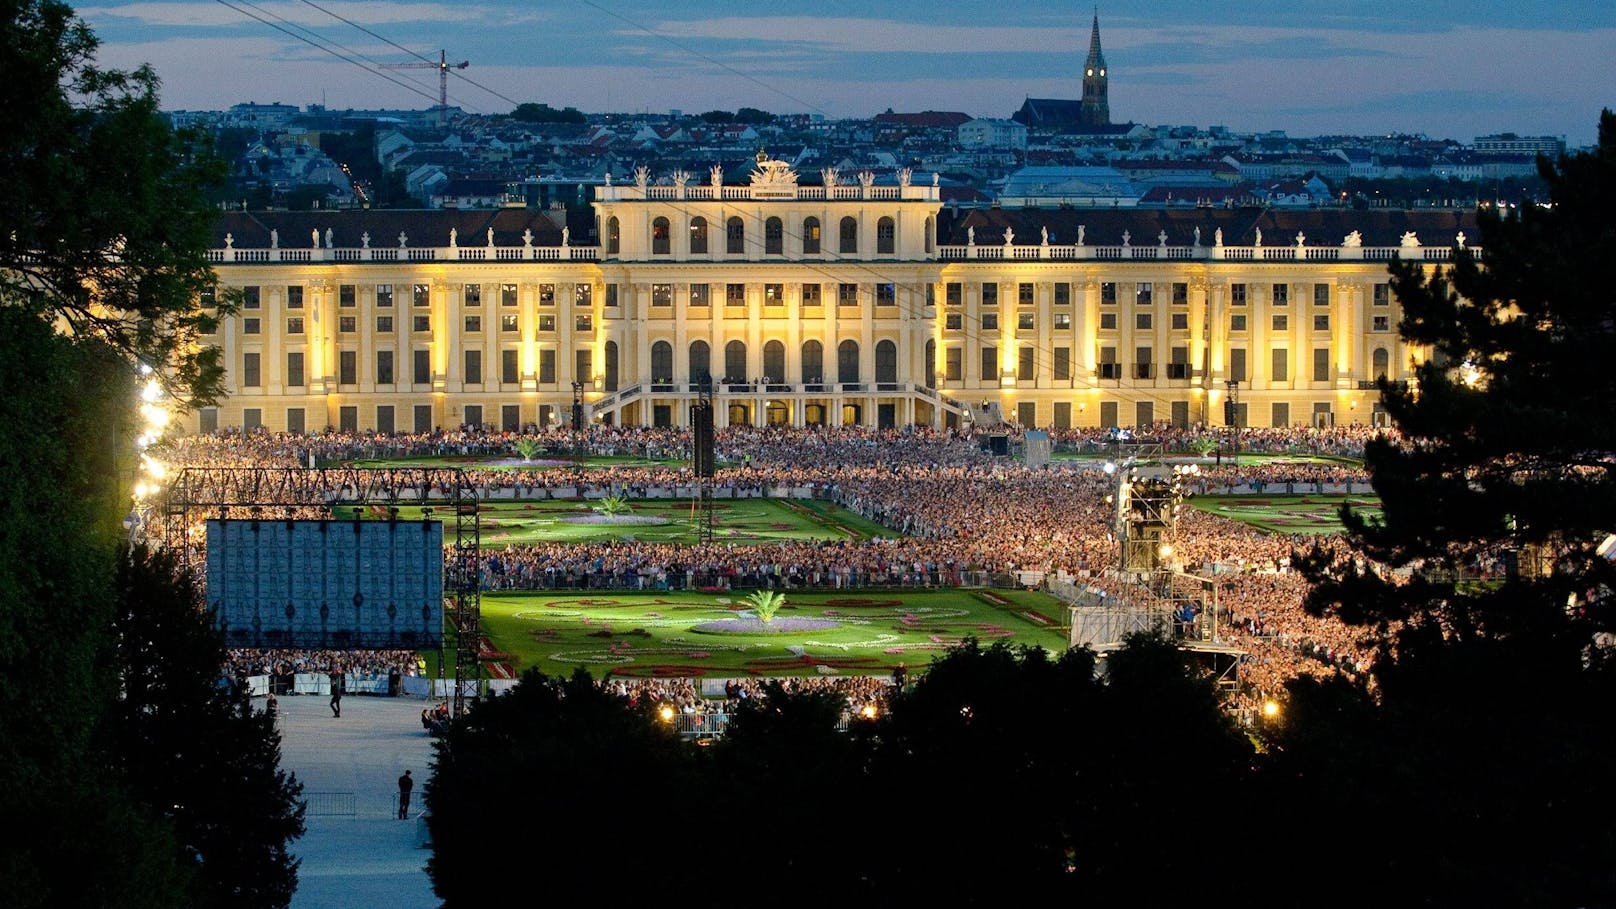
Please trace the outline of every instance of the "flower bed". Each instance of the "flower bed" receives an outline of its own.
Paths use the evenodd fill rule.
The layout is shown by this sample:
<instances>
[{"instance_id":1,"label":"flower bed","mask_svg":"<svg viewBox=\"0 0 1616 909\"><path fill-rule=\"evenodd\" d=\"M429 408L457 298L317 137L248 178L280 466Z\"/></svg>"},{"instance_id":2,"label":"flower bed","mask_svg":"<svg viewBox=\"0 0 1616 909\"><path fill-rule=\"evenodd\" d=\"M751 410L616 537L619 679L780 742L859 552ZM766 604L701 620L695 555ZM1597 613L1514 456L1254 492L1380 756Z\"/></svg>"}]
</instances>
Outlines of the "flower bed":
<instances>
[{"instance_id":1,"label":"flower bed","mask_svg":"<svg viewBox=\"0 0 1616 909\"><path fill-rule=\"evenodd\" d=\"M691 627L692 632L716 634L775 634L826 630L840 627L838 622L826 619L790 618L777 618L767 624L754 617L745 616L737 618L700 623Z\"/></svg>"}]
</instances>

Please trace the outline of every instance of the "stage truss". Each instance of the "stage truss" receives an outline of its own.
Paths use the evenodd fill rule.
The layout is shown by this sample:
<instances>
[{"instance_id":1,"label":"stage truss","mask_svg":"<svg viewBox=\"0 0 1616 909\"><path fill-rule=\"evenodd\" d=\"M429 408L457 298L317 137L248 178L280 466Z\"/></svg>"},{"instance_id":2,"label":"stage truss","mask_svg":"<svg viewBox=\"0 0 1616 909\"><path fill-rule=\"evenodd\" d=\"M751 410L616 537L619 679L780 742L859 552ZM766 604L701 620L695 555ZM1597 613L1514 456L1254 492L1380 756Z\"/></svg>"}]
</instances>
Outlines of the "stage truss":
<instances>
[{"instance_id":1,"label":"stage truss","mask_svg":"<svg viewBox=\"0 0 1616 909\"><path fill-rule=\"evenodd\" d=\"M199 572L202 549L194 535L206 518L338 520L332 509L347 506L392 508L412 506L445 511L444 522L453 527L453 547L444 560L446 614L452 617L456 638L452 708L456 717L463 712L468 688L474 693L481 687L480 636L480 522L477 493L463 470L452 468L185 468L170 484L164 506L163 542Z\"/></svg>"}]
</instances>

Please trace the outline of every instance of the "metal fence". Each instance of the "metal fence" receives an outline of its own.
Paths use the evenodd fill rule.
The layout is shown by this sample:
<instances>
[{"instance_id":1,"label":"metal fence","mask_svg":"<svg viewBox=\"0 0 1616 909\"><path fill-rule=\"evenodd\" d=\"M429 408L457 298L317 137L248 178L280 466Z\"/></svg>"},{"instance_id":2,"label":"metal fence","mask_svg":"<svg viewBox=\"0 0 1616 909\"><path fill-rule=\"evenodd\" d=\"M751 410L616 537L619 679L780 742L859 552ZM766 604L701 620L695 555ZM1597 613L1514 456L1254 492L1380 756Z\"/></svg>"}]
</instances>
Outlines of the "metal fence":
<instances>
[{"instance_id":1,"label":"metal fence","mask_svg":"<svg viewBox=\"0 0 1616 909\"><path fill-rule=\"evenodd\" d=\"M313 817L357 817L357 798L355 792L329 791L305 791L303 795L306 808L306 815Z\"/></svg>"}]
</instances>

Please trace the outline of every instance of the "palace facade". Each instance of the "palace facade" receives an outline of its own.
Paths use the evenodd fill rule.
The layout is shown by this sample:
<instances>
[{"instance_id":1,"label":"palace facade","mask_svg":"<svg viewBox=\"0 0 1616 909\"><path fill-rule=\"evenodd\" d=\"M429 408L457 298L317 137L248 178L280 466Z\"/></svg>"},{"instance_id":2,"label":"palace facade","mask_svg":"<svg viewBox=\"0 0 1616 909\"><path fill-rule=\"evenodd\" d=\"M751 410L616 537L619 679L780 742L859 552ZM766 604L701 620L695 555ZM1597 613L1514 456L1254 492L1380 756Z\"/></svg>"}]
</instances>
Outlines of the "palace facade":
<instances>
[{"instance_id":1,"label":"palace facade","mask_svg":"<svg viewBox=\"0 0 1616 909\"><path fill-rule=\"evenodd\" d=\"M872 175L815 174L814 186L760 153L748 185L723 184L723 173L651 175L597 189L591 210L534 209L227 213L219 221L213 258L221 285L242 290L242 310L217 332L228 370L228 399L189 417L191 429L421 431L475 424L508 429L565 422L578 402L594 420L646 426L684 425L703 378L711 377L718 424L953 425L1010 420L1030 428L1239 422L1248 426L1372 422L1378 413L1376 377L1404 380L1423 353L1401 343L1385 264L1394 256L1439 265L1476 230L1474 212L1234 209L957 209L943 204L934 178L878 185Z\"/></svg>"}]
</instances>

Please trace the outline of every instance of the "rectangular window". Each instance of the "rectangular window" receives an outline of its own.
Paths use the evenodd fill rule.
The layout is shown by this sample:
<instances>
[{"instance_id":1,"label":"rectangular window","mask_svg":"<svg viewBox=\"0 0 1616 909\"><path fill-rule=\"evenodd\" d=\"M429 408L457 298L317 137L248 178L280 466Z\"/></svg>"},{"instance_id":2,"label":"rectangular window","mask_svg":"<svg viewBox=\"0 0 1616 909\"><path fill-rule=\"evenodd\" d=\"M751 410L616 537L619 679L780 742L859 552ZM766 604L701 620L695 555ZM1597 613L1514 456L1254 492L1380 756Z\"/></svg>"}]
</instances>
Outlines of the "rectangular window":
<instances>
[{"instance_id":1,"label":"rectangular window","mask_svg":"<svg viewBox=\"0 0 1616 909\"><path fill-rule=\"evenodd\" d=\"M243 430L250 432L255 431L262 428L262 408L245 408L243 412Z\"/></svg>"},{"instance_id":2,"label":"rectangular window","mask_svg":"<svg viewBox=\"0 0 1616 909\"><path fill-rule=\"evenodd\" d=\"M876 293L875 306L896 306L896 297L895 284L891 283L878 283L875 287Z\"/></svg>"},{"instance_id":3,"label":"rectangular window","mask_svg":"<svg viewBox=\"0 0 1616 909\"><path fill-rule=\"evenodd\" d=\"M483 409L481 405L466 405L464 409L464 415L465 425L476 428L482 426L483 420Z\"/></svg>"},{"instance_id":4,"label":"rectangular window","mask_svg":"<svg viewBox=\"0 0 1616 909\"><path fill-rule=\"evenodd\" d=\"M341 316L339 319L339 333L353 333L357 331L357 319L353 316Z\"/></svg>"},{"instance_id":5,"label":"rectangular window","mask_svg":"<svg viewBox=\"0 0 1616 909\"><path fill-rule=\"evenodd\" d=\"M1288 350L1284 348L1273 348L1271 352L1271 366L1269 378L1273 381L1278 382L1288 381Z\"/></svg>"},{"instance_id":6,"label":"rectangular window","mask_svg":"<svg viewBox=\"0 0 1616 909\"><path fill-rule=\"evenodd\" d=\"M1071 313L1056 313L1053 317L1053 324L1055 329L1071 329Z\"/></svg>"},{"instance_id":7,"label":"rectangular window","mask_svg":"<svg viewBox=\"0 0 1616 909\"><path fill-rule=\"evenodd\" d=\"M391 333L394 329L394 317L389 315L376 316L376 331L379 333Z\"/></svg>"},{"instance_id":8,"label":"rectangular window","mask_svg":"<svg viewBox=\"0 0 1616 909\"><path fill-rule=\"evenodd\" d=\"M1188 330L1188 314L1184 312L1172 312L1170 318L1170 326L1172 330Z\"/></svg>"},{"instance_id":9,"label":"rectangular window","mask_svg":"<svg viewBox=\"0 0 1616 909\"><path fill-rule=\"evenodd\" d=\"M1117 290L1115 282L1101 282L1101 290L1100 303L1103 305L1114 305L1117 301Z\"/></svg>"},{"instance_id":10,"label":"rectangular window","mask_svg":"<svg viewBox=\"0 0 1616 909\"><path fill-rule=\"evenodd\" d=\"M667 283L656 283L651 285L651 306L658 308L671 308L673 291L672 285Z\"/></svg>"},{"instance_id":11,"label":"rectangular window","mask_svg":"<svg viewBox=\"0 0 1616 909\"><path fill-rule=\"evenodd\" d=\"M945 303L949 306L960 306L962 303L962 284L955 282L951 282L945 285Z\"/></svg>"},{"instance_id":12,"label":"rectangular window","mask_svg":"<svg viewBox=\"0 0 1616 909\"><path fill-rule=\"evenodd\" d=\"M1315 283L1313 286L1313 298L1315 306L1328 306L1330 303L1330 286L1326 283Z\"/></svg>"},{"instance_id":13,"label":"rectangular window","mask_svg":"<svg viewBox=\"0 0 1616 909\"><path fill-rule=\"evenodd\" d=\"M423 434L432 431L434 426L432 405L413 405L413 428L416 433Z\"/></svg>"},{"instance_id":14,"label":"rectangular window","mask_svg":"<svg viewBox=\"0 0 1616 909\"><path fill-rule=\"evenodd\" d=\"M502 333L515 333L519 331L519 317L514 314L506 314L500 316L500 329Z\"/></svg>"},{"instance_id":15,"label":"rectangular window","mask_svg":"<svg viewBox=\"0 0 1616 909\"><path fill-rule=\"evenodd\" d=\"M286 293L286 309L302 309L304 305L304 287L300 285L287 286Z\"/></svg>"},{"instance_id":16,"label":"rectangular window","mask_svg":"<svg viewBox=\"0 0 1616 909\"><path fill-rule=\"evenodd\" d=\"M1230 328L1231 332L1243 332L1247 330L1247 316L1244 314L1232 314L1230 318Z\"/></svg>"},{"instance_id":17,"label":"rectangular window","mask_svg":"<svg viewBox=\"0 0 1616 909\"><path fill-rule=\"evenodd\" d=\"M933 283L926 283L926 299L925 304L928 308L935 307L936 299L935 290L937 286Z\"/></svg>"},{"instance_id":18,"label":"rectangular window","mask_svg":"<svg viewBox=\"0 0 1616 909\"><path fill-rule=\"evenodd\" d=\"M463 305L466 307L479 307L482 301L481 288L480 284L471 283L463 286Z\"/></svg>"},{"instance_id":19,"label":"rectangular window","mask_svg":"<svg viewBox=\"0 0 1616 909\"><path fill-rule=\"evenodd\" d=\"M304 334L304 318L300 316L298 317L289 317L286 322L286 333L290 335L300 335Z\"/></svg>"},{"instance_id":20,"label":"rectangular window","mask_svg":"<svg viewBox=\"0 0 1616 909\"><path fill-rule=\"evenodd\" d=\"M304 352L291 352L287 354L286 379L285 384L289 387L301 387L305 385L304 370Z\"/></svg>"},{"instance_id":21,"label":"rectangular window","mask_svg":"<svg viewBox=\"0 0 1616 909\"><path fill-rule=\"evenodd\" d=\"M587 384L591 382L593 377L592 362L592 351L588 348L575 350L575 359L574 380Z\"/></svg>"},{"instance_id":22,"label":"rectangular window","mask_svg":"<svg viewBox=\"0 0 1616 909\"><path fill-rule=\"evenodd\" d=\"M1117 327L1117 318L1116 313L1112 312L1100 313L1100 321L1099 328L1102 330L1115 330Z\"/></svg>"},{"instance_id":23,"label":"rectangular window","mask_svg":"<svg viewBox=\"0 0 1616 909\"><path fill-rule=\"evenodd\" d=\"M1326 313L1313 316L1313 330L1316 332L1327 332L1329 329L1329 317Z\"/></svg>"},{"instance_id":24,"label":"rectangular window","mask_svg":"<svg viewBox=\"0 0 1616 909\"><path fill-rule=\"evenodd\" d=\"M501 350L501 383L508 385L514 385L519 384L519 374L518 351L513 349Z\"/></svg>"},{"instance_id":25,"label":"rectangular window","mask_svg":"<svg viewBox=\"0 0 1616 909\"><path fill-rule=\"evenodd\" d=\"M539 314L537 328L537 333L554 333L556 330L556 316L552 314Z\"/></svg>"},{"instance_id":26,"label":"rectangular window","mask_svg":"<svg viewBox=\"0 0 1616 909\"><path fill-rule=\"evenodd\" d=\"M1188 301L1188 284L1184 282L1175 282L1172 286L1172 305L1179 306L1187 305Z\"/></svg>"},{"instance_id":27,"label":"rectangular window","mask_svg":"<svg viewBox=\"0 0 1616 909\"><path fill-rule=\"evenodd\" d=\"M956 331L962 329L963 317L961 313L955 312L951 312L945 314L945 329Z\"/></svg>"},{"instance_id":28,"label":"rectangular window","mask_svg":"<svg viewBox=\"0 0 1616 909\"><path fill-rule=\"evenodd\" d=\"M1036 326L1036 317L1034 313L1030 312L1022 312L1017 314L1017 328L1024 331L1035 330Z\"/></svg>"},{"instance_id":29,"label":"rectangular window","mask_svg":"<svg viewBox=\"0 0 1616 909\"><path fill-rule=\"evenodd\" d=\"M733 307L744 307L746 304L746 285L743 283L728 283L726 286L726 295L725 300L726 306Z\"/></svg>"},{"instance_id":30,"label":"rectangular window","mask_svg":"<svg viewBox=\"0 0 1616 909\"><path fill-rule=\"evenodd\" d=\"M1071 376L1071 349L1067 347L1054 347L1053 352L1053 375L1055 380L1069 380Z\"/></svg>"},{"instance_id":31,"label":"rectangular window","mask_svg":"<svg viewBox=\"0 0 1616 909\"><path fill-rule=\"evenodd\" d=\"M1136 284L1136 306L1147 306L1153 304L1153 283L1147 282L1140 282Z\"/></svg>"},{"instance_id":32,"label":"rectangular window","mask_svg":"<svg viewBox=\"0 0 1616 909\"><path fill-rule=\"evenodd\" d=\"M348 284L339 285L339 307L344 308L352 308L356 306L356 285Z\"/></svg>"},{"instance_id":33,"label":"rectangular window","mask_svg":"<svg viewBox=\"0 0 1616 909\"><path fill-rule=\"evenodd\" d=\"M286 412L286 428L288 433L297 434L302 434L306 432L305 408L288 408Z\"/></svg>"},{"instance_id":34,"label":"rectangular window","mask_svg":"<svg viewBox=\"0 0 1616 909\"><path fill-rule=\"evenodd\" d=\"M981 325L984 330L996 331L999 327L999 317L997 312L988 312L981 315Z\"/></svg>"},{"instance_id":35,"label":"rectangular window","mask_svg":"<svg viewBox=\"0 0 1616 909\"><path fill-rule=\"evenodd\" d=\"M689 290L689 307L705 307L709 306L709 285L704 283L699 284L691 284ZM805 289L805 300L807 295Z\"/></svg>"},{"instance_id":36,"label":"rectangular window","mask_svg":"<svg viewBox=\"0 0 1616 909\"><path fill-rule=\"evenodd\" d=\"M1120 365L1117 361L1117 352L1115 346L1100 346L1098 353L1098 361L1097 365L1099 378L1106 379L1121 379Z\"/></svg>"},{"instance_id":37,"label":"rectangular window","mask_svg":"<svg viewBox=\"0 0 1616 909\"><path fill-rule=\"evenodd\" d=\"M1053 305L1062 306L1070 305L1071 301L1071 284L1068 282L1058 282L1054 284L1053 295Z\"/></svg>"},{"instance_id":38,"label":"rectangular window","mask_svg":"<svg viewBox=\"0 0 1616 909\"><path fill-rule=\"evenodd\" d=\"M464 355L464 381L469 384L479 384L483 382L482 371L482 359L480 350L465 350Z\"/></svg>"},{"instance_id":39,"label":"rectangular window","mask_svg":"<svg viewBox=\"0 0 1616 909\"><path fill-rule=\"evenodd\" d=\"M544 349L539 352L539 369L538 382L545 384L554 384L556 380L556 351L552 349Z\"/></svg>"},{"instance_id":40,"label":"rectangular window","mask_svg":"<svg viewBox=\"0 0 1616 909\"><path fill-rule=\"evenodd\" d=\"M1373 290L1372 304L1376 306L1386 306L1390 304L1390 289L1388 283L1375 283Z\"/></svg>"},{"instance_id":41,"label":"rectangular window","mask_svg":"<svg viewBox=\"0 0 1616 909\"><path fill-rule=\"evenodd\" d=\"M243 329L243 333L247 335L257 335L261 333L261 319L253 317L247 317L242 320Z\"/></svg>"},{"instance_id":42,"label":"rectangular window","mask_svg":"<svg viewBox=\"0 0 1616 909\"><path fill-rule=\"evenodd\" d=\"M412 330L416 332L427 333L431 332L431 317L427 315L417 315L412 318Z\"/></svg>"},{"instance_id":43,"label":"rectangular window","mask_svg":"<svg viewBox=\"0 0 1616 909\"><path fill-rule=\"evenodd\" d=\"M945 380L952 382L962 382L962 350L956 346L945 349Z\"/></svg>"},{"instance_id":44,"label":"rectangular window","mask_svg":"<svg viewBox=\"0 0 1616 909\"><path fill-rule=\"evenodd\" d=\"M605 295L604 306L607 308L616 308L619 304L619 290L617 284L609 284L605 286Z\"/></svg>"},{"instance_id":45,"label":"rectangular window","mask_svg":"<svg viewBox=\"0 0 1616 909\"><path fill-rule=\"evenodd\" d=\"M503 283L500 288L500 303L501 307L514 307L518 306L519 298L518 285L513 283Z\"/></svg>"},{"instance_id":46,"label":"rectangular window","mask_svg":"<svg viewBox=\"0 0 1616 909\"><path fill-rule=\"evenodd\" d=\"M764 306L781 306L785 304L784 295L784 285L780 283L769 283L764 285Z\"/></svg>"},{"instance_id":47,"label":"rectangular window","mask_svg":"<svg viewBox=\"0 0 1616 909\"><path fill-rule=\"evenodd\" d=\"M464 332L467 334L475 334L481 332L481 315L469 315L464 317Z\"/></svg>"},{"instance_id":48,"label":"rectangular window","mask_svg":"<svg viewBox=\"0 0 1616 909\"><path fill-rule=\"evenodd\" d=\"M842 283L838 285L838 292L837 305L844 307L856 307L858 304L858 285L854 283Z\"/></svg>"},{"instance_id":49,"label":"rectangular window","mask_svg":"<svg viewBox=\"0 0 1616 909\"><path fill-rule=\"evenodd\" d=\"M1229 377L1231 381L1248 382L1246 348L1229 348Z\"/></svg>"},{"instance_id":50,"label":"rectangular window","mask_svg":"<svg viewBox=\"0 0 1616 909\"><path fill-rule=\"evenodd\" d=\"M430 386L432 382L430 351L426 349L417 349L412 351L413 363L412 362L413 384L421 386Z\"/></svg>"},{"instance_id":51,"label":"rectangular window","mask_svg":"<svg viewBox=\"0 0 1616 909\"><path fill-rule=\"evenodd\" d=\"M555 284L551 283L547 283L538 285L538 306L554 306L556 302Z\"/></svg>"},{"instance_id":52,"label":"rectangular window","mask_svg":"<svg viewBox=\"0 0 1616 909\"><path fill-rule=\"evenodd\" d=\"M575 317L575 331L580 332L589 332L593 330L592 318L592 314L577 314Z\"/></svg>"},{"instance_id":53,"label":"rectangular window","mask_svg":"<svg viewBox=\"0 0 1616 909\"><path fill-rule=\"evenodd\" d=\"M1146 312L1140 312L1135 314L1136 320L1136 330L1148 330L1152 329L1153 325L1152 313Z\"/></svg>"},{"instance_id":54,"label":"rectangular window","mask_svg":"<svg viewBox=\"0 0 1616 909\"><path fill-rule=\"evenodd\" d=\"M200 409L199 414L199 428L202 433L210 433L217 432L218 428L218 407L205 407Z\"/></svg>"},{"instance_id":55,"label":"rectangular window","mask_svg":"<svg viewBox=\"0 0 1616 909\"><path fill-rule=\"evenodd\" d=\"M1018 362L1017 377L1018 381L1033 381L1036 377L1035 347L1023 346L1018 349Z\"/></svg>"},{"instance_id":56,"label":"rectangular window","mask_svg":"<svg viewBox=\"0 0 1616 909\"><path fill-rule=\"evenodd\" d=\"M1271 417L1271 426L1274 428L1285 428L1289 426L1289 406L1288 402L1276 402L1272 404Z\"/></svg>"},{"instance_id":57,"label":"rectangular window","mask_svg":"<svg viewBox=\"0 0 1616 909\"><path fill-rule=\"evenodd\" d=\"M1276 314L1272 316L1271 322L1273 331L1288 331L1288 316L1283 314Z\"/></svg>"},{"instance_id":58,"label":"rectangular window","mask_svg":"<svg viewBox=\"0 0 1616 909\"><path fill-rule=\"evenodd\" d=\"M592 307L593 301L593 294L592 296L593 285L586 283L574 284L575 307ZM616 305L615 299L609 299L607 305Z\"/></svg>"},{"instance_id":59,"label":"rectangular window","mask_svg":"<svg viewBox=\"0 0 1616 909\"><path fill-rule=\"evenodd\" d=\"M998 306L998 285L995 283L983 283L981 286L982 307L986 308Z\"/></svg>"},{"instance_id":60,"label":"rectangular window","mask_svg":"<svg viewBox=\"0 0 1616 909\"><path fill-rule=\"evenodd\" d=\"M376 428L379 433L386 434L392 434L395 430L395 408L391 405L378 405L376 409Z\"/></svg>"},{"instance_id":61,"label":"rectangular window","mask_svg":"<svg viewBox=\"0 0 1616 909\"><path fill-rule=\"evenodd\" d=\"M1271 288L1272 296L1272 305L1277 306L1287 306L1289 301L1289 285L1281 283L1274 283Z\"/></svg>"},{"instance_id":62,"label":"rectangular window","mask_svg":"<svg viewBox=\"0 0 1616 909\"><path fill-rule=\"evenodd\" d=\"M1022 282L1018 284L1018 305L1023 306L1032 306L1035 302L1035 284L1028 282Z\"/></svg>"},{"instance_id":63,"label":"rectangular window","mask_svg":"<svg viewBox=\"0 0 1616 909\"><path fill-rule=\"evenodd\" d=\"M391 284L379 284L375 286L376 302L376 306L381 307L389 307L393 306L393 288Z\"/></svg>"},{"instance_id":64,"label":"rectangular window","mask_svg":"<svg viewBox=\"0 0 1616 909\"><path fill-rule=\"evenodd\" d=\"M1189 379L1189 352L1187 347L1175 346L1170 350L1170 361L1167 366L1167 379L1184 380Z\"/></svg>"},{"instance_id":65,"label":"rectangular window","mask_svg":"<svg viewBox=\"0 0 1616 909\"><path fill-rule=\"evenodd\" d=\"M1054 402L1053 407L1052 422L1054 429L1068 429L1072 427L1071 416L1071 402Z\"/></svg>"},{"instance_id":66,"label":"rectangular window","mask_svg":"<svg viewBox=\"0 0 1616 909\"><path fill-rule=\"evenodd\" d=\"M389 385L394 384L394 352L389 350L376 351L376 384Z\"/></svg>"},{"instance_id":67,"label":"rectangular window","mask_svg":"<svg viewBox=\"0 0 1616 909\"><path fill-rule=\"evenodd\" d=\"M998 349L996 345L984 345L980 350L980 365L981 369L980 376L984 382L997 382L999 377L998 354Z\"/></svg>"},{"instance_id":68,"label":"rectangular window","mask_svg":"<svg viewBox=\"0 0 1616 909\"><path fill-rule=\"evenodd\" d=\"M1152 347L1137 347L1134 368L1134 378L1139 379L1151 379L1155 377Z\"/></svg>"},{"instance_id":69,"label":"rectangular window","mask_svg":"<svg viewBox=\"0 0 1616 909\"><path fill-rule=\"evenodd\" d=\"M1230 300L1232 306L1243 306L1247 305L1247 286L1243 283L1235 283L1230 286Z\"/></svg>"},{"instance_id":70,"label":"rectangular window","mask_svg":"<svg viewBox=\"0 0 1616 909\"><path fill-rule=\"evenodd\" d=\"M425 307L431 304L430 285L425 283L416 283L412 285L412 305L416 307Z\"/></svg>"},{"instance_id":71,"label":"rectangular window","mask_svg":"<svg viewBox=\"0 0 1616 909\"><path fill-rule=\"evenodd\" d=\"M344 350L339 352L338 359L338 381L339 385L351 386L357 384L357 352L352 350Z\"/></svg>"},{"instance_id":72,"label":"rectangular window","mask_svg":"<svg viewBox=\"0 0 1616 909\"><path fill-rule=\"evenodd\" d=\"M1372 331L1377 332L1386 332L1390 331L1390 327L1389 316L1377 315L1372 317Z\"/></svg>"},{"instance_id":73,"label":"rectangular window","mask_svg":"<svg viewBox=\"0 0 1616 909\"><path fill-rule=\"evenodd\" d=\"M242 308L248 310L259 309L261 305L261 289L257 286L247 286L242 288Z\"/></svg>"},{"instance_id":74,"label":"rectangular window","mask_svg":"<svg viewBox=\"0 0 1616 909\"><path fill-rule=\"evenodd\" d=\"M1314 348L1313 353L1313 371L1312 382L1328 382L1330 378L1329 348Z\"/></svg>"}]
</instances>

